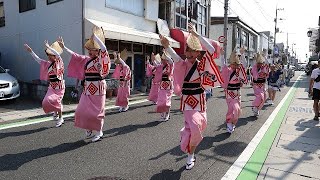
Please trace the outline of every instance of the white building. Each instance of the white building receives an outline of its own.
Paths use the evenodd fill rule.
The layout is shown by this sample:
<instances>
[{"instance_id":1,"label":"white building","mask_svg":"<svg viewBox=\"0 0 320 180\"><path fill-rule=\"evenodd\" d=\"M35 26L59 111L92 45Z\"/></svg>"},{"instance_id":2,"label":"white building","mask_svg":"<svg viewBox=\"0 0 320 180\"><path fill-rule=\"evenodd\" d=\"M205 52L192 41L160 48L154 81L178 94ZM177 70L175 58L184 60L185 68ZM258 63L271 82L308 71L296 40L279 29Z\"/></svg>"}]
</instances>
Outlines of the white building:
<instances>
[{"instance_id":1,"label":"white building","mask_svg":"<svg viewBox=\"0 0 320 180\"><path fill-rule=\"evenodd\" d=\"M259 52L263 52L265 51L267 52L269 48L268 45L269 47L269 39L267 35L263 33L259 33L259 42L258 40L259 44L258 49Z\"/></svg>"},{"instance_id":2,"label":"white building","mask_svg":"<svg viewBox=\"0 0 320 180\"><path fill-rule=\"evenodd\" d=\"M227 29L228 27L227 36L227 58L228 58L233 50L237 48L244 47L247 51L245 55L248 62L252 65L253 63L254 54L258 52L258 43L259 33L254 29L243 21L238 17L228 17L228 24ZM211 21L209 37L211 39L217 39L225 33L223 33L224 23L224 18L222 17L211 17Z\"/></svg>"},{"instance_id":3,"label":"white building","mask_svg":"<svg viewBox=\"0 0 320 180\"><path fill-rule=\"evenodd\" d=\"M24 49L23 44L28 43L39 57L46 59L43 42L48 39L50 43L56 40L58 36L62 36L67 47L80 54L86 53L83 46L85 42L91 35L91 30L94 24L104 28L106 37L106 45L110 54L114 51L120 51L126 48L129 53L129 57L127 61L133 72L132 86L141 84L144 76L144 68L145 54L159 50L160 41L156 29L156 22L158 18L159 0L64 0L0 0L0 65L11 69L11 73L21 81L28 82L39 78L39 66ZM67 68L70 58L67 53L63 53L62 57ZM68 78L65 71L66 84L70 86L74 86L74 79ZM173 47L180 47L179 43L172 39L171 43Z\"/></svg>"}]
</instances>

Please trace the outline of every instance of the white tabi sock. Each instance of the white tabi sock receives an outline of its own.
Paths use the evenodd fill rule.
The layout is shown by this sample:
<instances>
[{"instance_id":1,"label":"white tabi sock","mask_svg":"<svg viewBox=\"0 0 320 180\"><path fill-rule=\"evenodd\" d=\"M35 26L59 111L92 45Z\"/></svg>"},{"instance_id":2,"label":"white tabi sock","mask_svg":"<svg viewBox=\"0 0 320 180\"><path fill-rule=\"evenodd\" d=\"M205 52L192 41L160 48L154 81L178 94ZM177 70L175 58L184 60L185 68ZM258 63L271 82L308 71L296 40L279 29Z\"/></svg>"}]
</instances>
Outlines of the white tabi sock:
<instances>
[{"instance_id":1,"label":"white tabi sock","mask_svg":"<svg viewBox=\"0 0 320 180\"><path fill-rule=\"evenodd\" d=\"M194 161L194 152L193 154L189 154L188 152L187 163L191 164L190 163Z\"/></svg>"}]
</instances>

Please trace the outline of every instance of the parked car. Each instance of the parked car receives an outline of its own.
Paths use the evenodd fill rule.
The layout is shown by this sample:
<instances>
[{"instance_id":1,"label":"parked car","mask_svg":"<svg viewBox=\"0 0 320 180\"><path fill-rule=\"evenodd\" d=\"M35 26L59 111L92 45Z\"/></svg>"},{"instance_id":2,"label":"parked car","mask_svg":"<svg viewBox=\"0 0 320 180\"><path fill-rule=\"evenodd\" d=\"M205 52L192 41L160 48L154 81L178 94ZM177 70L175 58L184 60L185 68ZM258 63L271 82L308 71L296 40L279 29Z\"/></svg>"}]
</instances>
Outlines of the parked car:
<instances>
[{"instance_id":1,"label":"parked car","mask_svg":"<svg viewBox=\"0 0 320 180\"><path fill-rule=\"evenodd\" d=\"M16 78L15 78L8 73L9 71L9 69L4 69L4 68L0 66L0 100L5 100L18 98L20 95L20 89L19 84Z\"/></svg>"}]
</instances>

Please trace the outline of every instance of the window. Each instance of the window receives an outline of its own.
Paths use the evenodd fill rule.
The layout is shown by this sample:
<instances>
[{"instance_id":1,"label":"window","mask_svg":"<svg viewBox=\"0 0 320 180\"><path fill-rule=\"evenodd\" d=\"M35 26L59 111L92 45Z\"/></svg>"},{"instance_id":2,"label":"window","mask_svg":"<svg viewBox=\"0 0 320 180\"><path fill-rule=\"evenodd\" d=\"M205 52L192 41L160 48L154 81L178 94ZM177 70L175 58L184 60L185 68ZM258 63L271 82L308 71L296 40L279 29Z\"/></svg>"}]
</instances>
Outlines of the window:
<instances>
[{"instance_id":1,"label":"window","mask_svg":"<svg viewBox=\"0 0 320 180\"><path fill-rule=\"evenodd\" d=\"M143 53L143 45L142 44L138 44L134 43L133 46L133 52L136 53Z\"/></svg>"},{"instance_id":2,"label":"window","mask_svg":"<svg viewBox=\"0 0 320 180\"><path fill-rule=\"evenodd\" d=\"M64 1L62 0L47 0L47 5L55 3L60 1Z\"/></svg>"},{"instance_id":3,"label":"window","mask_svg":"<svg viewBox=\"0 0 320 180\"><path fill-rule=\"evenodd\" d=\"M19 0L19 13L25 12L36 8L36 0Z\"/></svg>"},{"instance_id":4,"label":"window","mask_svg":"<svg viewBox=\"0 0 320 180\"><path fill-rule=\"evenodd\" d=\"M4 7L4 3L2 2L0 2L0 27L6 26L5 25L5 20Z\"/></svg>"},{"instance_id":5,"label":"window","mask_svg":"<svg viewBox=\"0 0 320 180\"><path fill-rule=\"evenodd\" d=\"M240 45L247 47L248 47L248 33L243 31L242 34L242 44Z\"/></svg>"},{"instance_id":6,"label":"window","mask_svg":"<svg viewBox=\"0 0 320 180\"><path fill-rule=\"evenodd\" d=\"M106 45L107 49L113 51L117 51L118 53L119 49L119 41L115 40L106 40Z\"/></svg>"},{"instance_id":7,"label":"window","mask_svg":"<svg viewBox=\"0 0 320 180\"><path fill-rule=\"evenodd\" d=\"M121 49L119 50L121 53L122 50L127 49L128 52L132 52L132 43L130 42L120 41L119 48Z\"/></svg>"},{"instance_id":8,"label":"window","mask_svg":"<svg viewBox=\"0 0 320 180\"><path fill-rule=\"evenodd\" d=\"M203 36L206 36L207 32L206 34L207 15L207 11L206 4L202 4L198 3L198 20L199 26L200 28L198 32Z\"/></svg>"},{"instance_id":9,"label":"window","mask_svg":"<svg viewBox=\"0 0 320 180\"><path fill-rule=\"evenodd\" d=\"M169 27L171 27L170 24L170 12L171 2L170 2L166 0L160 0L159 3L159 18L167 21Z\"/></svg>"},{"instance_id":10,"label":"window","mask_svg":"<svg viewBox=\"0 0 320 180\"><path fill-rule=\"evenodd\" d=\"M186 1L187 0L177 0L175 1L176 17L176 27L178 27L186 30L187 28L187 11L188 7Z\"/></svg>"},{"instance_id":11,"label":"window","mask_svg":"<svg viewBox=\"0 0 320 180\"><path fill-rule=\"evenodd\" d=\"M240 48L241 38L241 32L240 28L237 28L237 35L236 39L237 37L236 41Z\"/></svg>"}]
</instances>

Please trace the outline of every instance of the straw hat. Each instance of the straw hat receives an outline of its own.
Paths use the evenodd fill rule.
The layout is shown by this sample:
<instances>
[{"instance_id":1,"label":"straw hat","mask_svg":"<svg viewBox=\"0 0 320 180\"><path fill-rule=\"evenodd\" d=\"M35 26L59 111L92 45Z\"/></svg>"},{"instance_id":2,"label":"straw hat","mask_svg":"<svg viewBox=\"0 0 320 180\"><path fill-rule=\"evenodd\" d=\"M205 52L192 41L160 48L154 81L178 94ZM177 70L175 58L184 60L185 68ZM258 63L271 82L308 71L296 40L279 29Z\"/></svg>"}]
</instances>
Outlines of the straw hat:
<instances>
[{"instance_id":1,"label":"straw hat","mask_svg":"<svg viewBox=\"0 0 320 180\"><path fill-rule=\"evenodd\" d=\"M155 55L155 60L157 63L161 63L161 57L159 53Z\"/></svg>"},{"instance_id":2,"label":"straw hat","mask_svg":"<svg viewBox=\"0 0 320 180\"><path fill-rule=\"evenodd\" d=\"M234 52L232 52L230 56L230 60L229 58L230 64L235 64L240 65L241 63L239 58L238 53Z\"/></svg>"},{"instance_id":3,"label":"straw hat","mask_svg":"<svg viewBox=\"0 0 320 180\"><path fill-rule=\"evenodd\" d=\"M120 54L120 58L124 61L126 61L128 57L127 49L125 49L121 51ZM116 64L120 64L120 60L116 57L115 58L115 62Z\"/></svg>"},{"instance_id":4,"label":"straw hat","mask_svg":"<svg viewBox=\"0 0 320 180\"><path fill-rule=\"evenodd\" d=\"M168 56L168 52L167 54L166 51L163 51L161 58L166 60L168 58L166 57L171 58L169 54Z\"/></svg>"},{"instance_id":5,"label":"straw hat","mask_svg":"<svg viewBox=\"0 0 320 180\"><path fill-rule=\"evenodd\" d=\"M259 53L258 53L255 55L255 59L257 63L264 63L265 62L265 58L263 57L264 56Z\"/></svg>"},{"instance_id":6,"label":"straw hat","mask_svg":"<svg viewBox=\"0 0 320 180\"><path fill-rule=\"evenodd\" d=\"M191 33L187 39L187 46L191 49L197 51L201 51L203 50L199 39L193 35Z\"/></svg>"},{"instance_id":7,"label":"straw hat","mask_svg":"<svg viewBox=\"0 0 320 180\"><path fill-rule=\"evenodd\" d=\"M94 34L103 42L105 42L105 38L104 34L103 29L96 26L94 26L92 32ZM86 49L100 49L100 47L98 43L96 42L90 37L89 41L88 39L87 41L84 46L85 46Z\"/></svg>"},{"instance_id":8,"label":"straw hat","mask_svg":"<svg viewBox=\"0 0 320 180\"><path fill-rule=\"evenodd\" d=\"M56 40L54 43L50 45L50 47L58 52L60 56L62 54L63 50L60 46L58 42ZM50 49L46 48L45 52L48 54L53 55L55 55Z\"/></svg>"}]
</instances>

